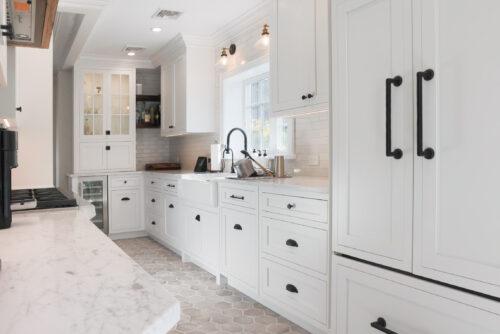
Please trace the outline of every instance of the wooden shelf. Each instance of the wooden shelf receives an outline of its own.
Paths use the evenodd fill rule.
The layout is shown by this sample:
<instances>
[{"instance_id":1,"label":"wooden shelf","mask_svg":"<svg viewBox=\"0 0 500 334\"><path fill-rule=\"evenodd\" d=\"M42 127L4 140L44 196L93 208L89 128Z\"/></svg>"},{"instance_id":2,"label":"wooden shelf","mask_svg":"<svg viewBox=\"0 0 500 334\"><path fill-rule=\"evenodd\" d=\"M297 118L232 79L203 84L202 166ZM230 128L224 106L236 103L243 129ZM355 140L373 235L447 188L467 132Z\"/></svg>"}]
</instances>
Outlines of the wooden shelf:
<instances>
[{"instance_id":1,"label":"wooden shelf","mask_svg":"<svg viewBox=\"0 0 500 334\"><path fill-rule=\"evenodd\" d=\"M161 127L159 123L158 125L143 123L136 123L136 128L159 128Z\"/></svg>"},{"instance_id":2,"label":"wooden shelf","mask_svg":"<svg viewBox=\"0 0 500 334\"><path fill-rule=\"evenodd\" d=\"M136 101L145 101L156 102L160 102L161 100L161 95L136 95Z\"/></svg>"}]
</instances>

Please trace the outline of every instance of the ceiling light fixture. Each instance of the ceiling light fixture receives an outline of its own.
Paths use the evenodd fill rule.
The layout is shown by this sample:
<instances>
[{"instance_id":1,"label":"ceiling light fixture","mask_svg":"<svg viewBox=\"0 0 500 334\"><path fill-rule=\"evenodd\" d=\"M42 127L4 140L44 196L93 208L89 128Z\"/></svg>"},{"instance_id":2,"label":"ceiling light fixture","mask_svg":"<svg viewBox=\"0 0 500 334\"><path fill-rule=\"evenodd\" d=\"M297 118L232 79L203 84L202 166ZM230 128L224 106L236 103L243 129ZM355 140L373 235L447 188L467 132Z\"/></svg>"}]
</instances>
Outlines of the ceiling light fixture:
<instances>
[{"instance_id":1,"label":"ceiling light fixture","mask_svg":"<svg viewBox=\"0 0 500 334\"><path fill-rule=\"evenodd\" d=\"M129 52L126 54L129 56L135 56L135 52L131 52L133 51Z\"/></svg>"},{"instance_id":2,"label":"ceiling light fixture","mask_svg":"<svg viewBox=\"0 0 500 334\"><path fill-rule=\"evenodd\" d=\"M231 44L229 48L223 48L222 51L220 58L217 64L219 67L223 67L227 65L228 59L228 50L230 55L234 55L236 51L236 46L235 44Z\"/></svg>"},{"instance_id":3,"label":"ceiling light fixture","mask_svg":"<svg viewBox=\"0 0 500 334\"><path fill-rule=\"evenodd\" d=\"M155 32L161 32L163 29L160 27L154 27L150 29L152 30L150 31Z\"/></svg>"},{"instance_id":4,"label":"ceiling light fixture","mask_svg":"<svg viewBox=\"0 0 500 334\"><path fill-rule=\"evenodd\" d=\"M264 25L260 39L256 42L254 46L259 49L266 49L269 47L270 41L270 36L268 28L269 28L269 25L265 24Z\"/></svg>"}]
</instances>

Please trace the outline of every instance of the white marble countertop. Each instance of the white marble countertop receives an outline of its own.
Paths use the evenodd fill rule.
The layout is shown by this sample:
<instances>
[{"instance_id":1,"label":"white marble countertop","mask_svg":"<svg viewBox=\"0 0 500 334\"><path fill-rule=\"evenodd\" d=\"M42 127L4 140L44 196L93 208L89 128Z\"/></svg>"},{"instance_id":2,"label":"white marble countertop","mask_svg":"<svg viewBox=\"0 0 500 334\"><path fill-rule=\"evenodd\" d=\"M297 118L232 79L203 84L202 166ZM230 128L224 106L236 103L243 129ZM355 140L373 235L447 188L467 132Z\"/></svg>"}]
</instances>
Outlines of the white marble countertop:
<instances>
[{"instance_id":1,"label":"white marble countertop","mask_svg":"<svg viewBox=\"0 0 500 334\"><path fill-rule=\"evenodd\" d=\"M32 333L71 334L82 333L157 333L166 334L180 319L180 304L166 290L89 221L89 209L84 207L79 209L69 209L15 213L11 229L0 230L0 256L2 263L0 274L0 333L19 334Z\"/></svg>"}]
</instances>

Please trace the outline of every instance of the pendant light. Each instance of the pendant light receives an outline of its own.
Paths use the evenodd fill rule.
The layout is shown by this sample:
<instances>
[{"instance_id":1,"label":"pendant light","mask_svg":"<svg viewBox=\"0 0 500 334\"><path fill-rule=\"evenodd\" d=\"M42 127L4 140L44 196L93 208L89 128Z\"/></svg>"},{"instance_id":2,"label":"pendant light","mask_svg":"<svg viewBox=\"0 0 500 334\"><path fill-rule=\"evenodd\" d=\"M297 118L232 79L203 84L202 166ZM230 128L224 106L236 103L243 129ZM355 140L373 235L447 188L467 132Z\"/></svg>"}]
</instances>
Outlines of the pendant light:
<instances>
[{"instance_id":1,"label":"pendant light","mask_svg":"<svg viewBox=\"0 0 500 334\"><path fill-rule=\"evenodd\" d=\"M264 25L260 39L256 42L254 46L259 49L266 49L269 47L270 41L270 37L268 27L269 29L269 25L265 24Z\"/></svg>"}]
</instances>

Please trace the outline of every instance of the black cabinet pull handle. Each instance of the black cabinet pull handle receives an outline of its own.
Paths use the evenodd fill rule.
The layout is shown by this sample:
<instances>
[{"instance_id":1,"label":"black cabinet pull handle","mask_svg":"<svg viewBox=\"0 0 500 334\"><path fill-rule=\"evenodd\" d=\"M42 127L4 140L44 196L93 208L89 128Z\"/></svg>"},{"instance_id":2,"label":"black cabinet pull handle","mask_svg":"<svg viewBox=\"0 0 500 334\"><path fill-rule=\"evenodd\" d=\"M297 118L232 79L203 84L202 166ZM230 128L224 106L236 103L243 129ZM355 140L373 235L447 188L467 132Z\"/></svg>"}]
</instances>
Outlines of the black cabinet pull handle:
<instances>
[{"instance_id":1,"label":"black cabinet pull handle","mask_svg":"<svg viewBox=\"0 0 500 334\"><path fill-rule=\"evenodd\" d=\"M151 222L152 225L156 225L156 222L154 221Z\"/></svg>"},{"instance_id":2,"label":"black cabinet pull handle","mask_svg":"<svg viewBox=\"0 0 500 334\"><path fill-rule=\"evenodd\" d=\"M167 186L171 188L175 188L175 185L173 184L168 184Z\"/></svg>"},{"instance_id":3,"label":"black cabinet pull handle","mask_svg":"<svg viewBox=\"0 0 500 334\"><path fill-rule=\"evenodd\" d=\"M286 286L286 290L292 293L298 293L298 289L292 284L287 284Z\"/></svg>"},{"instance_id":4,"label":"black cabinet pull handle","mask_svg":"<svg viewBox=\"0 0 500 334\"><path fill-rule=\"evenodd\" d=\"M289 239L286 241L286 245L290 247L298 247L298 243L294 240L293 239Z\"/></svg>"},{"instance_id":5,"label":"black cabinet pull handle","mask_svg":"<svg viewBox=\"0 0 500 334\"><path fill-rule=\"evenodd\" d=\"M432 69L428 69L422 72L417 72L417 156L422 156L426 159L432 159L435 154L434 149L430 148L423 149L423 87L423 80L428 81L432 80L434 77L434 72Z\"/></svg>"},{"instance_id":6,"label":"black cabinet pull handle","mask_svg":"<svg viewBox=\"0 0 500 334\"><path fill-rule=\"evenodd\" d=\"M154 203L157 201L153 198L152 200L151 198L151 202Z\"/></svg>"},{"instance_id":7,"label":"black cabinet pull handle","mask_svg":"<svg viewBox=\"0 0 500 334\"><path fill-rule=\"evenodd\" d=\"M244 196L240 196L232 195L229 197L233 199L244 200Z\"/></svg>"},{"instance_id":8,"label":"black cabinet pull handle","mask_svg":"<svg viewBox=\"0 0 500 334\"><path fill-rule=\"evenodd\" d=\"M200 221L201 221L201 219L200 215L196 215L195 220Z\"/></svg>"},{"instance_id":9,"label":"black cabinet pull handle","mask_svg":"<svg viewBox=\"0 0 500 334\"><path fill-rule=\"evenodd\" d=\"M131 198L125 197L120 200L125 201L129 201L130 199Z\"/></svg>"},{"instance_id":10,"label":"black cabinet pull handle","mask_svg":"<svg viewBox=\"0 0 500 334\"><path fill-rule=\"evenodd\" d=\"M307 98L307 96L306 95L302 95L301 99L302 97L302 100L306 100Z\"/></svg>"},{"instance_id":11,"label":"black cabinet pull handle","mask_svg":"<svg viewBox=\"0 0 500 334\"><path fill-rule=\"evenodd\" d=\"M391 108L392 101L392 97L391 90L393 84L396 87L398 87L402 84L403 80L401 76L395 76L394 78L390 78L386 79L386 157L392 157L395 159L401 159L403 155L402 149L396 148L393 152L392 147L392 130L391 126L392 120L391 122L392 106Z\"/></svg>"},{"instance_id":12,"label":"black cabinet pull handle","mask_svg":"<svg viewBox=\"0 0 500 334\"><path fill-rule=\"evenodd\" d=\"M398 333L386 328L386 322L384 318L380 317L376 320L378 321L373 322L369 325L372 325L370 326L384 333L389 334L398 334Z\"/></svg>"},{"instance_id":13,"label":"black cabinet pull handle","mask_svg":"<svg viewBox=\"0 0 500 334\"><path fill-rule=\"evenodd\" d=\"M8 37L11 41L12 40L14 35L12 31L3 31L1 35L4 36Z\"/></svg>"},{"instance_id":14,"label":"black cabinet pull handle","mask_svg":"<svg viewBox=\"0 0 500 334\"><path fill-rule=\"evenodd\" d=\"M171 125L170 124L169 129L173 129L174 127L175 126Z\"/></svg>"},{"instance_id":15,"label":"black cabinet pull handle","mask_svg":"<svg viewBox=\"0 0 500 334\"><path fill-rule=\"evenodd\" d=\"M111 148L110 146L106 146L105 149L109 151Z\"/></svg>"},{"instance_id":16,"label":"black cabinet pull handle","mask_svg":"<svg viewBox=\"0 0 500 334\"><path fill-rule=\"evenodd\" d=\"M235 224L233 228L236 230L242 230L242 228L240 224Z\"/></svg>"},{"instance_id":17,"label":"black cabinet pull handle","mask_svg":"<svg viewBox=\"0 0 500 334\"><path fill-rule=\"evenodd\" d=\"M125 179L124 184L127 184L127 181Z\"/></svg>"},{"instance_id":18,"label":"black cabinet pull handle","mask_svg":"<svg viewBox=\"0 0 500 334\"><path fill-rule=\"evenodd\" d=\"M296 204L292 203L288 203L290 204L287 204L287 208L290 210L296 207Z\"/></svg>"},{"instance_id":19,"label":"black cabinet pull handle","mask_svg":"<svg viewBox=\"0 0 500 334\"><path fill-rule=\"evenodd\" d=\"M20 112L22 112L22 107L17 107L16 110Z\"/></svg>"},{"instance_id":20,"label":"black cabinet pull handle","mask_svg":"<svg viewBox=\"0 0 500 334\"><path fill-rule=\"evenodd\" d=\"M175 205L171 204L170 203L169 208L174 208L174 206Z\"/></svg>"},{"instance_id":21,"label":"black cabinet pull handle","mask_svg":"<svg viewBox=\"0 0 500 334\"><path fill-rule=\"evenodd\" d=\"M310 93L307 95L307 99L308 97L309 99L314 97L314 95Z\"/></svg>"},{"instance_id":22,"label":"black cabinet pull handle","mask_svg":"<svg viewBox=\"0 0 500 334\"><path fill-rule=\"evenodd\" d=\"M153 181L151 181L150 184L155 184L155 182Z\"/></svg>"}]
</instances>

